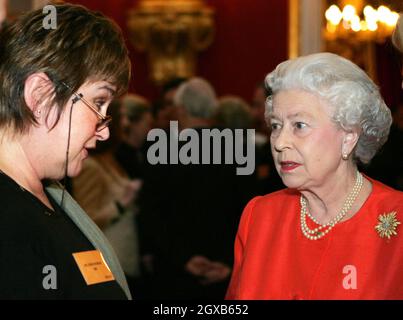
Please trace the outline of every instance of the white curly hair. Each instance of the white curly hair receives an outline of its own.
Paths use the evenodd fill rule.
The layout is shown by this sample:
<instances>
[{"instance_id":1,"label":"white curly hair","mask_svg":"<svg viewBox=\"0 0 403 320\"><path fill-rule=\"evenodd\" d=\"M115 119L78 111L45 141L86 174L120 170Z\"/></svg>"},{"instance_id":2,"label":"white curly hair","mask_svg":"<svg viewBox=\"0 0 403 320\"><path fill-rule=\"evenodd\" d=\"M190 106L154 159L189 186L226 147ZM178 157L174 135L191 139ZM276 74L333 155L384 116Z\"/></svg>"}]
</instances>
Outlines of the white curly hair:
<instances>
[{"instance_id":1,"label":"white curly hair","mask_svg":"<svg viewBox=\"0 0 403 320\"><path fill-rule=\"evenodd\" d=\"M194 77L186 81L180 85L176 92L174 97L174 101L175 105L184 107L189 114L195 117L201 118L208 119L212 117L217 107L217 99L215 91L211 84L207 80L198 77Z\"/></svg>"},{"instance_id":2,"label":"white curly hair","mask_svg":"<svg viewBox=\"0 0 403 320\"><path fill-rule=\"evenodd\" d=\"M329 53L318 53L286 61L279 64L276 69L267 75L265 82L271 93L266 102L266 121L274 106L272 97L282 90L299 89L315 94L329 103L333 108L333 115L332 120L341 128L347 131L357 129L360 134L359 139L353 153L353 159L362 163L369 163L378 150L387 140L392 122L391 113L380 94L379 89L363 70L350 61L335 54Z\"/></svg>"}]
</instances>

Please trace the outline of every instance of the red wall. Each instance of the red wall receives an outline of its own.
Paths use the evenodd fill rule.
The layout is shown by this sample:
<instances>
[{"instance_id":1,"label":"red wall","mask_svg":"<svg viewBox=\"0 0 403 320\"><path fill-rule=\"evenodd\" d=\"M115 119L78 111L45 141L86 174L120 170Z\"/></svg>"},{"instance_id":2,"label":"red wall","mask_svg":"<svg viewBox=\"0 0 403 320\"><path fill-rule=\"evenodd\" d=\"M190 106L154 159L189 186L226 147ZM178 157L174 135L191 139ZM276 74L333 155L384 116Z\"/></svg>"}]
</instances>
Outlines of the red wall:
<instances>
[{"instance_id":1,"label":"red wall","mask_svg":"<svg viewBox=\"0 0 403 320\"><path fill-rule=\"evenodd\" d=\"M255 84L263 80L265 75L270 71L280 62L287 59L287 31L288 1L282 0L205 0L207 4L214 8L216 12L216 31L214 43L205 51L199 54L197 74L211 81L219 95L228 94L234 94L239 95L246 99L250 100ZM158 95L158 89L150 82L146 56L142 53L139 53L129 44L131 58L134 65L131 90L152 99ZM111 17L122 27L123 31L127 36L126 17L128 10L136 5L140 0L115 0L111 1L87 0L75 0L70 2L82 4L93 10L98 10Z\"/></svg>"}]
</instances>

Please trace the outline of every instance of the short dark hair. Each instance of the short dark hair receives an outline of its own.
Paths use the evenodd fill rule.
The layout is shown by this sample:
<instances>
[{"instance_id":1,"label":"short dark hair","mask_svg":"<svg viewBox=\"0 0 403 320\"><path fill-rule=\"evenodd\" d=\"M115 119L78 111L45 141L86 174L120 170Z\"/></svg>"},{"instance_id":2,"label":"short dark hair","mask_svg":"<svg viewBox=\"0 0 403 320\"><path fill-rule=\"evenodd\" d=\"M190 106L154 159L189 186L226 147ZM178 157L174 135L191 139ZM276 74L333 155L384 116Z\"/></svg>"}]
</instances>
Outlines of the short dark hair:
<instances>
[{"instance_id":1,"label":"short dark hair","mask_svg":"<svg viewBox=\"0 0 403 320\"><path fill-rule=\"evenodd\" d=\"M174 78L170 80L166 83L163 85L162 90L162 95L164 95L169 91L177 88L183 83L187 80L187 78L177 77L179 78Z\"/></svg>"},{"instance_id":2,"label":"short dark hair","mask_svg":"<svg viewBox=\"0 0 403 320\"><path fill-rule=\"evenodd\" d=\"M45 73L54 84L53 92L50 93L51 98L49 106L57 104L58 108L58 119L73 92L61 83L65 82L74 91L88 81L108 80L117 87L117 95L124 93L127 89L130 77L130 62L127 49L119 27L111 20L100 13L91 11L82 6L67 4L55 5L57 16L57 29L45 29L42 22L46 16L41 9L29 12L21 17L0 31L0 79L2 79L2 89L0 93L0 127L11 125L14 131L23 133L32 124L36 123L33 113L26 105L24 97L24 90L25 80L32 74L39 72Z\"/></svg>"}]
</instances>

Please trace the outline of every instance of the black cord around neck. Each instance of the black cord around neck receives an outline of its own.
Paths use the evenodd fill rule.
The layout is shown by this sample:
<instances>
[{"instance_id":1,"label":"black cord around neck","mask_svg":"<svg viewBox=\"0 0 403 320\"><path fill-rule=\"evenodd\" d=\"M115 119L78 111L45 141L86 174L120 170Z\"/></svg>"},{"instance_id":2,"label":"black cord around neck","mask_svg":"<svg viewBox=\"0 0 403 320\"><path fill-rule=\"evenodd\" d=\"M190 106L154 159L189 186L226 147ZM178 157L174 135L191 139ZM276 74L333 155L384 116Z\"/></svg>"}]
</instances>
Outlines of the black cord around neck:
<instances>
[{"instance_id":1,"label":"black cord around neck","mask_svg":"<svg viewBox=\"0 0 403 320\"><path fill-rule=\"evenodd\" d=\"M68 137L67 142L66 157L65 166L64 179L62 195L60 206L62 209L63 211L64 209L64 199L67 182L68 166L68 161L70 144L71 132L72 113L74 104L80 99L76 97L72 99L71 110L70 108L69 118Z\"/></svg>"}]
</instances>

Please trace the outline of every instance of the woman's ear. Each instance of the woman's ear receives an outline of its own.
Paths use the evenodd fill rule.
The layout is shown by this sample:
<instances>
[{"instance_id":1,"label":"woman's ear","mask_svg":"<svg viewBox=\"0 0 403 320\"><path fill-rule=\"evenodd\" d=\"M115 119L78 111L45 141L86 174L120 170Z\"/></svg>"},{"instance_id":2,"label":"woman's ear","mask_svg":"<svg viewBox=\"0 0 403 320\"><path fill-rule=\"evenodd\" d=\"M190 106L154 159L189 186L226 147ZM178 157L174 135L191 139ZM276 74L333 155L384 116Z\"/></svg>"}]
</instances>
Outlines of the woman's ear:
<instances>
[{"instance_id":1,"label":"woman's ear","mask_svg":"<svg viewBox=\"0 0 403 320\"><path fill-rule=\"evenodd\" d=\"M53 90L53 84L45 73L34 73L29 76L25 81L24 86L24 96L25 102L28 108L33 112L35 116L39 116L44 113L44 107L46 103L50 98Z\"/></svg>"},{"instance_id":2,"label":"woman's ear","mask_svg":"<svg viewBox=\"0 0 403 320\"><path fill-rule=\"evenodd\" d=\"M348 131L350 132L346 132L343 140L342 151L343 158L346 155L350 155L354 149L358 141L359 137L359 136L358 132L354 131Z\"/></svg>"}]
</instances>

